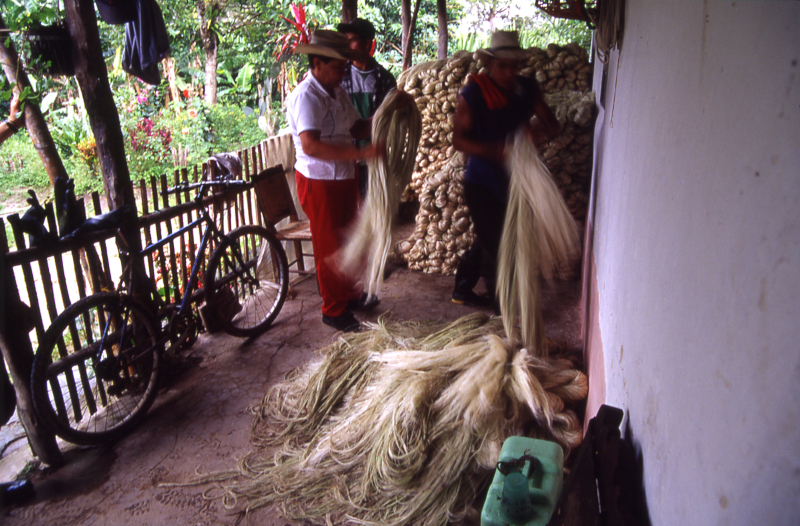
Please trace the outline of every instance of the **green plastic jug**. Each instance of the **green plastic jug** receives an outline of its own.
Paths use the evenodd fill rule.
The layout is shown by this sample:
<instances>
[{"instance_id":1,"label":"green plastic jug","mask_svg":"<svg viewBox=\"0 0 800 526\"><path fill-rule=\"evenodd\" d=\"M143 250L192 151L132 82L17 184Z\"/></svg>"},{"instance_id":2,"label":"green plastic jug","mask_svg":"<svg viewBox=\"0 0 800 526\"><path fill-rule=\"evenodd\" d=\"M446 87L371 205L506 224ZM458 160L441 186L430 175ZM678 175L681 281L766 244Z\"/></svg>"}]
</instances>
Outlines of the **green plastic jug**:
<instances>
[{"instance_id":1,"label":"green plastic jug","mask_svg":"<svg viewBox=\"0 0 800 526\"><path fill-rule=\"evenodd\" d=\"M481 514L481 526L546 526L561 494L563 484L563 451L559 445L553 442L524 437L514 436L507 439L502 447L497 468Z\"/></svg>"}]
</instances>

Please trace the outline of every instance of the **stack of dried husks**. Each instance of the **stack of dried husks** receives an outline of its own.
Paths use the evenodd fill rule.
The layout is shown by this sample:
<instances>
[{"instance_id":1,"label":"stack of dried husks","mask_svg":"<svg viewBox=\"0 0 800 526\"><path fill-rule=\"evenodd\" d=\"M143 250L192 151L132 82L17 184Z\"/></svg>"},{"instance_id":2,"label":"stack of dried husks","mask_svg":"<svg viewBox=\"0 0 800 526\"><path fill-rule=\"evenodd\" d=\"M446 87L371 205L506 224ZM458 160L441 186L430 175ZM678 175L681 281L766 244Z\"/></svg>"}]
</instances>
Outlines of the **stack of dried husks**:
<instances>
[{"instance_id":1,"label":"stack of dried husks","mask_svg":"<svg viewBox=\"0 0 800 526\"><path fill-rule=\"evenodd\" d=\"M459 92L469 74L484 70L484 64L470 53L458 52L451 58L417 65L404 72L398 80L398 87L413 95L422 116L423 132L417 156L416 168L404 198L408 201L418 198L420 206L413 236L394 247L398 258L408 264L410 268L431 273L454 274L460 255L472 245L474 238L468 211L463 200L463 178L466 158L455 151L452 145L452 121ZM563 129L561 136L539 146L541 157L552 174L573 216L580 223L586 218L592 158L593 124L595 101L593 92L589 92L591 72L587 51L574 43L563 47L552 44L546 49L530 48L520 75L535 76Z\"/></svg>"}]
</instances>

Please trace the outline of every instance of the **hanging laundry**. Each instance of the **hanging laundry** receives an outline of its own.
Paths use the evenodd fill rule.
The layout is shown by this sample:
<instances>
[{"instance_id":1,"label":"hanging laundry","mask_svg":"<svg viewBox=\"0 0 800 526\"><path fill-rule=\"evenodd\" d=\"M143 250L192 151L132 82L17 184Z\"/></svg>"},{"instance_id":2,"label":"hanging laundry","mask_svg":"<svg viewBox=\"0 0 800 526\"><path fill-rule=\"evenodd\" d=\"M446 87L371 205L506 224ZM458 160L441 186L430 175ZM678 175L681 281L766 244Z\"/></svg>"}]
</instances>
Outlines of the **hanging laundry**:
<instances>
[{"instance_id":1,"label":"hanging laundry","mask_svg":"<svg viewBox=\"0 0 800 526\"><path fill-rule=\"evenodd\" d=\"M123 24L135 20L137 15L136 0L95 0L96 6L101 19L108 24Z\"/></svg>"},{"instance_id":2,"label":"hanging laundry","mask_svg":"<svg viewBox=\"0 0 800 526\"><path fill-rule=\"evenodd\" d=\"M122 60L123 70L152 85L158 85L161 81L161 77L158 67L158 63L170 54L170 46L166 28L161 10L155 0L136 0L137 17L132 21L127 23L125 29L125 45Z\"/></svg>"}]
</instances>

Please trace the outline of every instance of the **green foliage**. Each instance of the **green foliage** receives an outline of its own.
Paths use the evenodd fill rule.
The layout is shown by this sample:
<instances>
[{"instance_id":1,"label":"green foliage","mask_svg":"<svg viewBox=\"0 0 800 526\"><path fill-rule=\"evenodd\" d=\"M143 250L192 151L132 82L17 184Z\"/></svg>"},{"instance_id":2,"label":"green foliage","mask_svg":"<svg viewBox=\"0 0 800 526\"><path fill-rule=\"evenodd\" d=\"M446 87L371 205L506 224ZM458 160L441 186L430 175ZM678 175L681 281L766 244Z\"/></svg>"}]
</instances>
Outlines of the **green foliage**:
<instances>
[{"instance_id":1,"label":"green foliage","mask_svg":"<svg viewBox=\"0 0 800 526\"><path fill-rule=\"evenodd\" d=\"M51 24L55 22L58 14L55 8L55 3L50 0L5 0L0 2L0 8L3 8L3 17L6 24L10 30L15 31L32 27Z\"/></svg>"},{"instance_id":2,"label":"green foliage","mask_svg":"<svg viewBox=\"0 0 800 526\"><path fill-rule=\"evenodd\" d=\"M49 186L49 180L37 152L26 133L17 133L8 139L0 148L0 186L0 190L7 192L17 188L43 188Z\"/></svg>"},{"instance_id":3,"label":"green foliage","mask_svg":"<svg viewBox=\"0 0 800 526\"><path fill-rule=\"evenodd\" d=\"M209 154L235 150L257 144L267 136L263 130L280 130L286 121L278 81L291 89L308 69L304 57L288 55L279 62L275 56L291 26L280 17L294 18L290 5L297 0L214 0L218 10L206 10L206 18L220 40L218 51L218 105L208 106L202 100L205 54L198 27L197 0L162 0L181 98L166 104L167 80L159 86L147 87L121 70L121 57L124 44L124 27L98 23L100 38L120 119L130 172L133 179L170 172L176 162L191 166L203 162ZM591 34L582 22L554 19L538 11L532 11L529 1L523 0L529 14L519 15L506 0L448 0L449 54L461 49L472 50L489 45L489 26L519 30L524 47L577 41L588 48ZM74 78L41 77L28 73L33 89L23 92L23 99L40 104L68 173L75 179L79 191L102 188L93 137ZM401 69L401 0L370 0L359 2L358 15L371 21L377 30L375 58L398 76ZM18 187L46 188L49 184L41 162L26 133L15 134L0 150L0 190ZM0 11L11 30L54 23L58 15L53 0L0 0ZM438 49L438 29L435 0L423 0L418 15L414 41L413 63L435 59ZM340 0L308 0L304 11L310 27L334 28L341 18ZM12 88L4 79L0 79L0 119L7 115ZM24 53L18 33L10 37Z\"/></svg>"}]
</instances>

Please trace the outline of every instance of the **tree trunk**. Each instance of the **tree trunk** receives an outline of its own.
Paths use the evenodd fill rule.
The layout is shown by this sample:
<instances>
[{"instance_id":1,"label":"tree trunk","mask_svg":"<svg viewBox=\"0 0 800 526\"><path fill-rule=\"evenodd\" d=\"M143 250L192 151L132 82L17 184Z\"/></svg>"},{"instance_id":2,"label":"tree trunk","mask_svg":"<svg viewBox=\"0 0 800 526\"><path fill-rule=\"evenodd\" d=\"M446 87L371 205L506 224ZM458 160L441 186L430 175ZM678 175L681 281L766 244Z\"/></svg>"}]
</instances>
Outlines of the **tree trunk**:
<instances>
[{"instance_id":1,"label":"tree trunk","mask_svg":"<svg viewBox=\"0 0 800 526\"><path fill-rule=\"evenodd\" d=\"M342 22L347 23L351 21L357 17L357 0L342 0Z\"/></svg>"},{"instance_id":2,"label":"tree trunk","mask_svg":"<svg viewBox=\"0 0 800 526\"><path fill-rule=\"evenodd\" d=\"M124 141L117 109L114 102L107 74L107 69L101 50L96 17L92 0L65 0L65 13L72 44L72 54L76 76L97 147L109 209L113 209L128 204L135 205L135 198L125 155Z\"/></svg>"},{"instance_id":3,"label":"tree trunk","mask_svg":"<svg viewBox=\"0 0 800 526\"><path fill-rule=\"evenodd\" d=\"M24 107L25 121L28 133L41 159L52 186L55 180L60 177L66 179L68 176L43 116L40 107L36 104L26 101ZM18 55L10 39L0 38L0 62L10 84L19 86L20 91L30 85L27 75L20 64ZM0 29L6 29L4 21L0 15Z\"/></svg>"},{"instance_id":4,"label":"tree trunk","mask_svg":"<svg viewBox=\"0 0 800 526\"><path fill-rule=\"evenodd\" d=\"M403 22L404 33L403 44L403 64L402 69L405 70L412 66L413 37L415 30L416 23L421 2L421 0L416 0L413 12L406 28L405 18L401 15L401 19ZM403 0L404 3L407 0Z\"/></svg>"},{"instance_id":5,"label":"tree trunk","mask_svg":"<svg viewBox=\"0 0 800 526\"><path fill-rule=\"evenodd\" d=\"M448 47L448 24L446 0L437 0L438 37L438 46L437 59L447 59Z\"/></svg>"},{"instance_id":6,"label":"tree trunk","mask_svg":"<svg viewBox=\"0 0 800 526\"><path fill-rule=\"evenodd\" d=\"M216 32L210 28L214 21L206 18L207 9L211 9L213 13L219 13L221 6L217 3L210 3L206 5L207 0L197 0L197 9L200 28L200 33L205 53L205 60L204 99L207 104L216 104L217 100L217 58L219 42Z\"/></svg>"},{"instance_id":7,"label":"tree trunk","mask_svg":"<svg viewBox=\"0 0 800 526\"><path fill-rule=\"evenodd\" d=\"M131 209L131 221L125 221L120 229L128 244L130 253L136 253L142 249L138 226L135 196L126 159L124 141L117 109L113 97L107 74L107 69L102 53L93 0L64 0L66 19L72 46L72 56L75 68L75 73L95 140L101 167L108 206L110 210L129 205ZM132 286L135 295L145 302L149 297L143 260L132 257L134 282ZM123 257L123 266L127 261Z\"/></svg>"},{"instance_id":8,"label":"tree trunk","mask_svg":"<svg viewBox=\"0 0 800 526\"><path fill-rule=\"evenodd\" d=\"M405 57L406 43L408 39L408 36L411 19L411 0L401 0L401 46L402 56ZM402 69L406 69L405 64L404 64Z\"/></svg>"},{"instance_id":9,"label":"tree trunk","mask_svg":"<svg viewBox=\"0 0 800 526\"><path fill-rule=\"evenodd\" d=\"M169 93L172 100L174 102L180 101L180 91L177 86L176 80L175 61L173 57L168 57L163 60L164 71L168 81L169 89Z\"/></svg>"}]
</instances>

